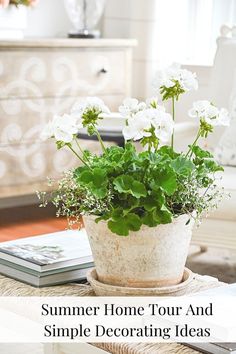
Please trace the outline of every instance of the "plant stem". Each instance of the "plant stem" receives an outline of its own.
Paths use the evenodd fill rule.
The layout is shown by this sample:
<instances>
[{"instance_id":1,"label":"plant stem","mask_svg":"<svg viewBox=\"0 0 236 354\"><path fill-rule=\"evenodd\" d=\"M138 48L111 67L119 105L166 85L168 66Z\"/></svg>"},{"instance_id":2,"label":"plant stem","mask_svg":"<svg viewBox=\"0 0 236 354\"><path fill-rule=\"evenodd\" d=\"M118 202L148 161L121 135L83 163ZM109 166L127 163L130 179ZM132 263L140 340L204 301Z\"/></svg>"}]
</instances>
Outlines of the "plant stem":
<instances>
[{"instance_id":1,"label":"plant stem","mask_svg":"<svg viewBox=\"0 0 236 354\"><path fill-rule=\"evenodd\" d=\"M193 143L189 149L186 155L187 158L190 152L191 152L190 157L191 158L193 153L192 150L192 149L196 144L201 135L201 130L200 128L195 139Z\"/></svg>"},{"instance_id":2,"label":"plant stem","mask_svg":"<svg viewBox=\"0 0 236 354\"><path fill-rule=\"evenodd\" d=\"M95 132L100 143L102 148L103 152L106 153L106 149L101 137L101 136L98 130L95 128Z\"/></svg>"},{"instance_id":3,"label":"plant stem","mask_svg":"<svg viewBox=\"0 0 236 354\"><path fill-rule=\"evenodd\" d=\"M175 121L175 100L173 96L172 98L172 116L174 123ZM171 146L173 150L174 147L174 129L172 134L171 141Z\"/></svg>"},{"instance_id":4,"label":"plant stem","mask_svg":"<svg viewBox=\"0 0 236 354\"><path fill-rule=\"evenodd\" d=\"M80 161L89 168L91 167L78 155L78 154L73 148L70 144L67 144L67 145L71 151L75 154Z\"/></svg>"},{"instance_id":5,"label":"plant stem","mask_svg":"<svg viewBox=\"0 0 236 354\"><path fill-rule=\"evenodd\" d=\"M82 154L82 156L84 156L84 152L79 143L77 139L75 139L77 145L79 149ZM85 157L86 159L89 164L89 161L86 155Z\"/></svg>"},{"instance_id":6,"label":"plant stem","mask_svg":"<svg viewBox=\"0 0 236 354\"><path fill-rule=\"evenodd\" d=\"M79 143L77 139L77 137L75 140L77 145L79 149L83 156L84 152Z\"/></svg>"}]
</instances>

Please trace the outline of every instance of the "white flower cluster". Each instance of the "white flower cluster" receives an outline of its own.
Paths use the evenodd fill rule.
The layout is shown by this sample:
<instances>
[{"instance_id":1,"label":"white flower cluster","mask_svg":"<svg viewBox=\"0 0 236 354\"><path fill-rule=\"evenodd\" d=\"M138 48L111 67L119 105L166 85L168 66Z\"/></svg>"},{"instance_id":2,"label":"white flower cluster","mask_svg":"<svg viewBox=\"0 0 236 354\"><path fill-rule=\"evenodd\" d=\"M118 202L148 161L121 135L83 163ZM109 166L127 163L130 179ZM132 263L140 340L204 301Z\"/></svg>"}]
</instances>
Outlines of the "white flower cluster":
<instances>
[{"instance_id":1,"label":"white flower cluster","mask_svg":"<svg viewBox=\"0 0 236 354\"><path fill-rule=\"evenodd\" d=\"M204 120L207 123L213 126L228 126L230 123L230 118L229 114L227 110L223 108L219 109L210 102L206 100L200 100L202 101L197 101L193 103L193 107L188 112L190 117L192 118L196 118Z\"/></svg>"},{"instance_id":2,"label":"white flower cluster","mask_svg":"<svg viewBox=\"0 0 236 354\"><path fill-rule=\"evenodd\" d=\"M73 115L79 118L81 118L84 113L86 113L86 111L93 110L100 113L104 113L109 114L110 112L109 108L106 106L102 100L96 97L88 97L84 99L84 100L76 102L72 108L71 113Z\"/></svg>"},{"instance_id":3,"label":"white flower cluster","mask_svg":"<svg viewBox=\"0 0 236 354\"><path fill-rule=\"evenodd\" d=\"M141 111L146 108L146 104L143 102L139 102L137 99L133 98L126 98L123 102L123 103L119 108L119 112L126 118L131 117L140 111Z\"/></svg>"},{"instance_id":4,"label":"white flower cluster","mask_svg":"<svg viewBox=\"0 0 236 354\"><path fill-rule=\"evenodd\" d=\"M99 114L104 113L109 113L109 109L107 108L102 100L96 97L89 97L81 101L76 102L72 108L70 114L65 114L61 116L55 115L51 121L45 126L40 136L42 140L46 140L50 138L55 138L56 141L61 141L65 143L71 143L79 130L83 128L83 115L86 111L93 110Z\"/></svg>"},{"instance_id":5,"label":"white flower cluster","mask_svg":"<svg viewBox=\"0 0 236 354\"><path fill-rule=\"evenodd\" d=\"M181 69L180 65L175 63L168 67L162 70L158 71L155 78L153 82L153 85L155 89L160 90L161 87L170 88L174 87L176 84L176 82L178 82L181 88L186 92L192 90L197 90L198 88L198 82L196 78L196 74L189 71L185 69Z\"/></svg>"},{"instance_id":6,"label":"white flower cluster","mask_svg":"<svg viewBox=\"0 0 236 354\"><path fill-rule=\"evenodd\" d=\"M74 137L74 136L78 131L78 130L82 128L82 123L78 122L77 118L67 114L65 114L61 116L57 115L54 116L53 120L48 123L44 128L41 134L41 139L44 140L54 137L56 141L61 141L67 143L73 142L72 141Z\"/></svg>"},{"instance_id":7,"label":"white flower cluster","mask_svg":"<svg viewBox=\"0 0 236 354\"><path fill-rule=\"evenodd\" d=\"M139 140L145 137L149 137L153 134L150 131L153 127L156 138L162 143L166 143L169 141L174 129L174 123L171 115L165 112L165 108L161 106L157 105L157 100L154 98L150 99L145 103L143 102L139 103L138 100L130 98L132 99L126 99L123 104L119 109L123 116L127 118L127 125L123 129L123 133L125 140Z\"/></svg>"}]
</instances>

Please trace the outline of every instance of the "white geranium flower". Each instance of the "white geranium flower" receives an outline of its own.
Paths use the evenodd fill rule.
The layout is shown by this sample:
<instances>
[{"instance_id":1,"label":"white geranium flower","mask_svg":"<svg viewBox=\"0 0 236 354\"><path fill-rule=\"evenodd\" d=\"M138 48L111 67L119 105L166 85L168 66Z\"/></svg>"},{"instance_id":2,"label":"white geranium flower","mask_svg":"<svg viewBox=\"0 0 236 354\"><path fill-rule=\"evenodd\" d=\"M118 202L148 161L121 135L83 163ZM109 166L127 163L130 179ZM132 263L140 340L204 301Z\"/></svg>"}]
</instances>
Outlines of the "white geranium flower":
<instances>
[{"instance_id":1,"label":"white geranium flower","mask_svg":"<svg viewBox=\"0 0 236 354\"><path fill-rule=\"evenodd\" d=\"M156 108L149 108L142 112L145 117L152 123L159 117L160 117L160 115L164 113L165 115L165 108L163 106L159 106Z\"/></svg>"},{"instance_id":2,"label":"white geranium flower","mask_svg":"<svg viewBox=\"0 0 236 354\"><path fill-rule=\"evenodd\" d=\"M228 126L230 122L230 119L229 114L227 110L223 108L219 109L210 102L206 100L201 100L203 101L197 101L193 103L193 107L188 112L190 117L195 118L202 119L206 121L209 124L213 126L218 126L222 125L224 126Z\"/></svg>"},{"instance_id":3,"label":"white geranium flower","mask_svg":"<svg viewBox=\"0 0 236 354\"><path fill-rule=\"evenodd\" d=\"M127 124L128 125L123 128L123 135L126 141L127 140L135 140L133 141L139 140L145 137L151 136L151 133L147 131L151 128L151 120L145 115L146 111L145 110L143 111L137 112L132 118L128 119Z\"/></svg>"},{"instance_id":4,"label":"white geranium flower","mask_svg":"<svg viewBox=\"0 0 236 354\"><path fill-rule=\"evenodd\" d=\"M190 109L188 113L190 117L195 118L197 118L201 116L208 108L211 103L209 101L205 100L200 100L202 101L197 101L193 103L193 107Z\"/></svg>"},{"instance_id":5,"label":"white geranium flower","mask_svg":"<svg viewBox=\"0 0 236 354\"><path fill-rule=\"evenodd\" d=\"M127 125L123 130L123 134L126 140L139 140L143 138L143 137L147 137L151 136L150 129L154 127L156 136L162 144L168 142L173 132L174 124L173 120L170 114L166 113L163 107L159 106L156 108L149 108L140 112L136 113L132 118L128 119Z\"/></svg>"},{"instance_id":6,"label":"white geranium flower","mask_svg":"<svg viewBox=\"0 0 236 354\"><path fill-rule=\"evenodd\" d=\"M178 82L182 89L186 92L192 90L197 90L198 86L198 82L196 78L196 74L189 71L185 69L181 69L181 66L178 64L172 64L172 65L163 70L158 71L154 80L153 84L154 88L159 90L162 87L171 88L171 87L175 86L176 82Z\"/></svg>"},{"instance_id":7,"label":"white geranium flower","mask_svg":"<svg viewBox=\"0 0 236 354\"><path fill-rule=\"evenodd\" d=\"M156 76L153 83L155 88L159 89L158 90L163 86L167 88L169 88L175 86L175 81L178 77L179 78L178 72L180 68L181 67L177 64L173 64L165 69L157 71Z\"/></svg>"},{"instance_id":8,"label":"white geranium flower","mask_svg":"<svg viewBox=\"0 0 236 354\"><path fill-rule=\"evenodd\" d=\"M101 113L109 114L110 112L110 110L109 109L101 99L96 97L87 97L86 99L82 100L80 100L73 105L71 112L71 114L78 117L82 117L82 116L85 112L89 110L94 109L98 112Z\"/></svg>"},{"instance_id":9,"label":"white geranium flower","mask_svg":"<svg viewBox=\"0 0 236 354\"><path fill-rule=\"evenodd\" d=\"M136 99L134 98L126 98L123 102L123 104L119 107L119 111L122 115L123 116L127 118L127 117L131 117L136 114L136 113L145 109L146 108L146 104L144 102L140 102Z\"/></svg>"},{"instance_id":10,"label":"white geranium flower","mask_svg":"<svg viewBox=\"0 0 236 354\"><path fill-rule=\"evenodd\" d=\"M179 72L179 81L182 87L186 92L192 90L197 90L198 88L198 82L196 78L196 73L192 73L191 71L184 69L180 69Z\"/></svg>"},{"instance_id":11,"label":"white geranium flower","mask_svg":"<svg viewBox=\"0 0 236 354\"><path fill-rule=\"evenodd\" d=\"M41 134L41 138L44 140L49 138L54 137L56 141L62 141L66 143L71 143L74 137L74 136L78 131L78 130L82 128L82 123L77 121L79 120L75 117L70 115L65 114L61 116L55 115L52 121L49 122L43 130Z\"/></svg>"},{"instance_id":12,"label":"white geranium flower","mask_svg":"<svg viewBox=\"0 0 236 354\"><path fill-rule=\"evenodd\" d=\"M165 111L156 109L152 121L152 125L155 129L155 134L161 143L167 143L170 139L174 129L174 123L171 115L170 114L165 112Z\"/></svg>"},{"instance_id":13,"label":"white geranium flower","mask_svg":"<svg viewBox=\"0 0 236 354\"><path fill-rule=\"evenodd\" d=\"M78 133L78 129L82 128L82 124L80 123L78 124L77 120L75 117L65 114L62 116L57 116L54 123L55 127L54 134L56 140L58 141L62 141L66 143L71 143L74 137L74 134Z\"/></svg>"}]
</instances>

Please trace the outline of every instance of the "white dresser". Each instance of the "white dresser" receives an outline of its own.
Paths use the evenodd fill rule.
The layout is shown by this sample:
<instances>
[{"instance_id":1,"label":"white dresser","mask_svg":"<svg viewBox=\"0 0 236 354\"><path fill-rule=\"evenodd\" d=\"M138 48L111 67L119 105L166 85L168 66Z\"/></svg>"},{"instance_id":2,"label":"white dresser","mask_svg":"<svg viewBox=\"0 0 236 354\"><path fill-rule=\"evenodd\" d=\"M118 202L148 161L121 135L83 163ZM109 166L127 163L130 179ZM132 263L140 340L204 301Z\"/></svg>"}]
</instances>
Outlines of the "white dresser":
<instances>
[{"instance_id":1,"label":"white dresser","mask_svg":"<svg viewBox=\"0 0 236 354\"><path fill-rule=\"evenodd\" d=\"M73 39L44 39L42 40L4 41L0 42L0 207L29 202L29 195L33 195L35 190L43 187L43 182L48 176L57 178L64 170L72 167L75 161L71 154L64 149L57 152L52 142L42 143L39 139L39 134L42 127L55 113L67 112L78 97L88 96L99 96L115 111L123 98L130 95L131 89L132 57L132 49L136 44L136 40L110 39L89 40ZM85 145L91 144L95 148L96 144L84 141Z\"/></svg>"}]
</instances>

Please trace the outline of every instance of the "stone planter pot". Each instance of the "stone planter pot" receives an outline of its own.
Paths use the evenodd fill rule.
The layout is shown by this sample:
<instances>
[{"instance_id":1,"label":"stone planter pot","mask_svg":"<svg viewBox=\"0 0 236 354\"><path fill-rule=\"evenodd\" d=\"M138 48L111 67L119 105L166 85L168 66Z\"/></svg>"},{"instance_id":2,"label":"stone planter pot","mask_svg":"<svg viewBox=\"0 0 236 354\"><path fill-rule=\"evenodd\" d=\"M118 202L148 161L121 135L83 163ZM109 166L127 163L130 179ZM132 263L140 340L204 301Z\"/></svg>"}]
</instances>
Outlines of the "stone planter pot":
<instances>
[{"instance_id":1,"label":"stone planter pot","mask_svg":"<svg viewBox=\"0 0 236 354\"><path fill-rule=\"evenodd\" d=\"M11 5L6 8L0 8L0 39L2 40L15 39L23 39L24 37L24 30L26 29L27 25L27 10L26 6L18 5L20 6L16 7L12 5Z\"/></svg>"},{"instance_id":2,"label":"stone planter pot","mask_svg":"<svg viewBox=\"0 0 236 354\"><path fill-rule=\"evenodd\" d=\"M119 236L114 234L109 230L105 221L102 221L97 224L94 216L84 216L83 219L88 236L92 251L99 281L106 284L130 287L137 287L141 288L150 287L159 287L179 284L182 279L193 228L194 219L187 225L186 224L189 219L189 215L181 215L170 224L160 225L154 228L144 226L137 232L132 232L126 237Z\"/></svg>"}]
</instances>

